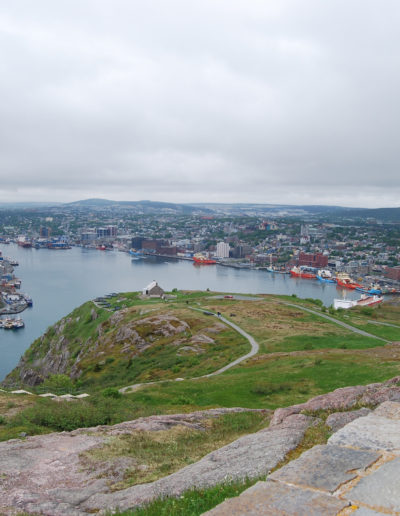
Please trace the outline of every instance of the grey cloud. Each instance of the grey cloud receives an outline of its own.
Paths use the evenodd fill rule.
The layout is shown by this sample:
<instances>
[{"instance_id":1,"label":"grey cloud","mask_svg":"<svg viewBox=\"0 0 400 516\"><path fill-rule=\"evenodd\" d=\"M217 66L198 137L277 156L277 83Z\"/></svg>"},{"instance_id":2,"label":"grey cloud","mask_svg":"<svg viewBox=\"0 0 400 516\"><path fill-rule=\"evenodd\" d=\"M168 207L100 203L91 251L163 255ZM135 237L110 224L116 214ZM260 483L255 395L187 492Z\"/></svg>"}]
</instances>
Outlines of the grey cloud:
<instances>
[{"instance_id":1,"label":"grey cloud","mask_svg":"<svg viewBox=\"0 0 400 516\"><path fill-rule=\"evenodd\" d=\"M399 149L398 144L400 68L397 62L400 44L397 23L400 7L398 2L320 0L268 2L260 1L182 1L92 0L39 0L35 2L17 0L0 8L0 200L71 200L95 196L122 199L147 198L170 201L213 200L246 202L313 203L379 206L398 204L400 189L398 178Z\"/></svg>"}]
</instances>

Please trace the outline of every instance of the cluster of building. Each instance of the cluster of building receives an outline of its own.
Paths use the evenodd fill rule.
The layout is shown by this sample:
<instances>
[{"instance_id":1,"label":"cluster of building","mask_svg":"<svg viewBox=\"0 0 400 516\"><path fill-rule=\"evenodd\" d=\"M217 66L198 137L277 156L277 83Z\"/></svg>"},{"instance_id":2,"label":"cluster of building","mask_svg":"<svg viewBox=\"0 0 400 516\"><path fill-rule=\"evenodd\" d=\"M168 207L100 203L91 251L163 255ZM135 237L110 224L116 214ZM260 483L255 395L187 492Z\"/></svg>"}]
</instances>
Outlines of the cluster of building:
<instances>
[{"instance_id":1,"label":"cluster of building","mask_svg":"<svg viewBox=\"0 0 400 516\"><path fill-rule=\"evenodd\" d=\"M302 220L298 217L277 216L266 219L260 216L237 216L222 214L207 215L166 213L142 214L98 208L94 209L79 209L64 211L60 208L53 209L50 216L46 212L29 217L25 214L8 218L0 228L0 238L18 240L22 232L24 240L38 247L49 247L55 249L66 249L71 245L77 245L105 250L114 249L125 251L132 249L139 252L188 259L199 253L227 265L239 267L267 267L273 265L287 270L296 265L324 268L359 276L374 275L395 282L400 282L400 225L393 223L381 223L375 220L343 220L339 221L325 220Z\"/></svg>"},{"instance_id":2,"label":"cluster of building","mask_svg":"<svg viewBox=\"0 0 400 516\"><path fill-rule=\"evenodd\" d=\"M11 259L3 257L1 250L0 252L0 314L6 314L19 313L32 304L32 300L28 295L18 292L21 286L21 280L14 275L14 266L18 264Z\"/></svg>"}]
</instances>

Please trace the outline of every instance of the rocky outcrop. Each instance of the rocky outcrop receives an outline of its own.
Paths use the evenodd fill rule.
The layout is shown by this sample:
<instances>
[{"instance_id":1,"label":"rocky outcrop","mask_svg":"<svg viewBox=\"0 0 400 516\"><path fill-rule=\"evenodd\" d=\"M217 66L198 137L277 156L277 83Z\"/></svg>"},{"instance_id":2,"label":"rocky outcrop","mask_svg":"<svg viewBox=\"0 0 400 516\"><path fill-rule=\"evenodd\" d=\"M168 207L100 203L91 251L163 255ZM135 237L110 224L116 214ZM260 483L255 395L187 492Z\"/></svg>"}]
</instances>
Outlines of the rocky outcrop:
<instances>
[{"instance_id":1,"label":"rocky outcrop","mask_svg":"<svg viewBox=\"0 0 400 516\"><path fill-rule=\"evenodd\" d=\"M105 501L112 506L115 493L110 493L109 482L115 483L132 465L132 460L124 457L113 458L96 465L96 469L90 469L84 454L88 451L101 446L114 437L138 431L154 432L169 429L175 426L183 426L193 429L203 429L205 421L229 413L248 412L250 409L234 408L226 409L222 408L195 412L190 414L180 414L142 418L107 427L103 426L81 429L73 431L30 437L23 440L12 440L0 443L0 514L9 515L24 513L41 514L51 516L65 515L66 516L86 514L91 511L83 508L83 504L96 495L108 493L111 498Z\"/></svg>"},{"instance_id":2,"label":"rocky outcrop","mask_svg":"<svg viewBox=\"0 0 400 516\"><path fill-rule=\"evenodd\" d=\"M276 410L271 421L271 425L280 424L286 417L303 412L308 412L315 413L321 410L337 411L341 411L350 409L358 404L365 405L376 405L385 401L400 401L400 375L386 382L367 385L365 386L359 386L340 388L330 393L315 397L304 403L296 405L290 407L280 408Z\"/></svg>"},{"instance_id":3,"label":"rocky outcrop","mask_svg":"<svg viewBox=\"0 0 400 516\"><path fill-rule=\"evenodd\" d=\"M358 410L343 412L336 412L328 416L326 420L326 425L334 432L335 432L344 426L357 418L367 416L372 410L364 407Z\"/></svg>"},{"instance_id":4,"label":"rocky outcrop","mask_svg":"<svg viewBox=\"0 0 400 516\"><path fill-rule=\"evenodd\" d=\"M326 445L318 445L305 452L297 459L287 464L268 477L266 481L259 482L238 497L230 499L204 514L208 516L321 516L335 516L339 514L359 516L368 516L388 514L397 515L400 510L400 490L399 486L400 464L400 403L387 401L366 416L357 418L332 435Z\"/></svg>"},{"instance_id":5,"label":"rocky outcrop","mask_svg":"<svg viewBox=\"0 0 400 516\"><path fill-rule=\"evenodd\" d=\"M400 461L400 403L394 402L400 395L400 377L383 383L340 389L314 398L303 404L276 410L269 427L252 434L246 435L172 474L155 481L112 492L109 485L123 478L123 472L136 465L130 457L116 457L96 463L95 468L86 457L85 452L101 447L112 438L138 431L154 432L180 426L197 430L202 429L205 420L226 413L250 410L241 408L205 410L192 413L147 417L115 425L81 429L73 431L32 437L0 443L0 514L13 515L21 512L54 516L78 516L137 507L158 497L179 496L188 489L208 487L231 480L238 480L266 475L284 460L288 453L298 447L309 427L320 420L320 411L341 411L332 413L326 421L339 426L350 420L331 437L327 446L317 446L294 461L271 475L267 481L260 483L239 500L238 505L232 500L209 514L281 514L278 507L286 509L285 514L292 514L287 508L303 505L305 510L298 514L334 514L349 504L334 494L340 486L349 482L358 475L356 470L369 468L384 453L390 452L389 459L397 449ZM364 400L382 400L386 401L373 412L357 408L350 410ZM256 503L267 508L268 512L253 512ZM397 481L394 474L387 481Z\"/></svg>"},{"instance_id":6,"label":"rocky outcrop","mask_svg":"<svg viewBox=\"0 0 400 516\"><path fill-rule=\"evenodd\" d=\"M92 308L86 322L78 317L64 318L48 330L43 336L36 340L29 350L21 358L18 365L2 383L7 387L14 387L18 385L35 386L40 384L52 374L67 374L73 379L80 378L88 368L97 366L98 370L107 367L107 358L118 359L128 362L160 342L165 346L165 342L176 343L178 357L182 353L201 354L206 346L215 343L214 339L206 335L207 330L192 335L189 323L171 313L160 313L137 319L136 312L130 309L122 310L111 315L107 321L99 322L84 343L80 337L71 337L72 334L81 334L76 329L88 322L92 323L97 321L98 317L96 310ZM224 325L209 330L218 333L225 329Z\"/></svg>"}]
</instances>

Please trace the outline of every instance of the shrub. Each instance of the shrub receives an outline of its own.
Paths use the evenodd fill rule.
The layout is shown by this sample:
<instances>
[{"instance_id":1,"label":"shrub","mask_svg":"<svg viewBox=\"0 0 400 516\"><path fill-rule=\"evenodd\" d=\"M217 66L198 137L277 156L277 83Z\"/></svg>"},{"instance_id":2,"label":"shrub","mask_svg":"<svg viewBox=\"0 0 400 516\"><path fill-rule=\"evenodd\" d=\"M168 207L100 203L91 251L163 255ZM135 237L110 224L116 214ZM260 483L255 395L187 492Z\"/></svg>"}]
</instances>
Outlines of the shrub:
<instances>
[{"instance_id":1,"label":"shrub","mask_svg":"<svg viewBox=\"0 0 400 516\"><path fill-rule=\"evenodd\" d=\"M69 376L64 374L55 374L48 377L42 385L45 390L52 391L57 394L61 392L65 393L69 393L74 390L74 386L73 382Z\"/></svg>"},{"instance_id":2,"label":"shrub","mask_svg":"<svg viewBox=\"0 0 400 516\"><path fill-rule=\"evenodd\" d=\"M305 300L320 307L324 306L323 305L323 302L319 299L310 298L306 298Z\"/></svg>"},{"instance_id":3,"label":"shrub","mask_svg":"<svg viewBox=\"0 0 400 516\"><path fill-rule=\"evenodd\" d=\"M257 382L251 390L252 393L260 395L271 395L280 392L290 391L292 388L291 384L284 382L285 383L276 384L269 382L263 381L265 382Z\"/></svg>"},{"instance_id":4,"label":"shrub","mask_svg":"<svg viewBox=\"0 0 400 516\"><path fill-rule=\"evenodd\" d=\"M122 395L117 388L113 387L108 387L102 391L102 396L106 397L117 398L121 398L122 396Z\"/></svg>"},{"instance_id":5,"label":"shrub","mask_svg":"<svg viewBox=\"0 0 400 516\"><path fill-rule=\"evenodd\" d=\"M107 414L87 402L77 401L56 403L52 401L49 403L40 403L25 410L14 419L15 423L20 421L23 425L32 424L49 428L56 431L71 431L77 428L95 426L103 424L109 424L111 420L111 414Z\"/></svg>"},{"instance_id":6,"label":"shrub","mask_svg":"<svg viewBox=\"0 0 400 516\"><path fill-rule=\"evenodd\" d=\"M361 311L363 315L370 316L372 315L374 311L372 307L366 306L364 307L362 307Z\"/></svg>"}]
</instances>

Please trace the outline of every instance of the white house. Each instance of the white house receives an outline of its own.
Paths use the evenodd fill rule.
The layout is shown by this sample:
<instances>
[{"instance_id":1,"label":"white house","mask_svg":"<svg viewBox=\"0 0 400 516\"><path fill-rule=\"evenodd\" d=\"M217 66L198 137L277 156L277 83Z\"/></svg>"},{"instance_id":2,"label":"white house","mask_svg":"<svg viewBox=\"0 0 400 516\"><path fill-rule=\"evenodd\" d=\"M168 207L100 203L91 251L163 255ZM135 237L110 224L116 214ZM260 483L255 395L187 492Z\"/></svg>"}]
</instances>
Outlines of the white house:
<instances>
[{"instance_id":1,"label":"white house","mask_svg":"<svg viewBox=\"0 0 400 516\"><path fill-rule=\"evenodd\" d=\"M153 281L142 290L142 295L148 297L161 297L164 295L164 291L158 284L154 279Z\"/></svg>"}]
</instances>

